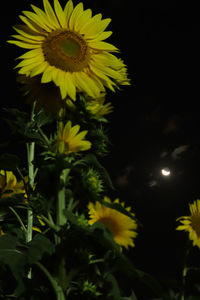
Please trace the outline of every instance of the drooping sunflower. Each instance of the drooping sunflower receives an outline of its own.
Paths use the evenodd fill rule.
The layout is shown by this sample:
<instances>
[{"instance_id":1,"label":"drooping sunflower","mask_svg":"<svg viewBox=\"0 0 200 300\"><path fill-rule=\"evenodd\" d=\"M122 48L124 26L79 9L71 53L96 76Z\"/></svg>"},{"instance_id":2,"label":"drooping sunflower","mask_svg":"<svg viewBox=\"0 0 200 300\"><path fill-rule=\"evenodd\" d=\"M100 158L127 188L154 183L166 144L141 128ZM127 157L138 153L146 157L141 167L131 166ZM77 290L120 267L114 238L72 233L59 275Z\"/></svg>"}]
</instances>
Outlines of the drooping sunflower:
<instances>
[{"instance_id":1,"label":"drooping sunflower","mask_svg":"<svg viewBox=\"0 0 200 300\"><path fill-rule=\"evenodd\" d=\"M23 11L23 15L18 16L25 24L15 26L14 28L18 34L12 36L16 39L7 41L29 51L20 56L21 62L15 67L19 69L18 73L23 75L32 77L41 74L41 83L48 83L53 81L60 89L62 100L68 96L75 101L77 92L83 92L93 98L97 98L107 87L112 90L119 85L128 85L129 81L127 78L127 69L123 61L112 54L112 52L119 52L116 47L104 41L113 33L110 31L105 31L111 20L110 18L102 19L102 14L93 15L91 9L84 10L82 2L74 7L71 0L68 1L63 9L58 0L54 0L54 10L48 0L43 0L44 11L33 5L31 6L34 12L28 11Z\"/></svg>"},{"instance_id":2,"label":"drooping sunflower","mask_svg":"<svg viewBox=\"0 0 200 300\"><path fill-rule=\"evenodd\" d=\"M0 196L1 198L5 198L10 197L15 194L26 194L24 183L21 179L21 181L17 181L16 176L12 173L14 172L10 171L0 170ZM28 180L26 176L25 180Z\"/></svg>"},{"instance_id":3,"label":"drooping sunflower","mask_svg":"<svg viewBox=\"0 0 200 300\"><path fill-rule=\"evenodd\" d=\"M122 247L123 245L127 250L129 246L133 247L135 246L134 241L134 239L137 235L136 228L137 230L137 225L136 221L124 214L115 209L110 208L104 205L97 201L94 205L94 203L90 202L88 206L90 220L88 221L89 225L92 225L97 222L104 224L105 226L109 228L109 229L113 235L114 241ZM111 203L111 202L110 198L106 197L104 197L104 201ZM124 207L124 203L119 203L119 199L115 199L114 202L120 204ZM131 208L129 207L125 209L130 212Z\"/></svg>"},{"instance_id":4,"label":"drooping sunflower","mask_svg":"<svg viewBox=\"0 0 200 300\"><path fill-rule=\"evenodd\" d=\"M196 247L200 248L200 200L196 200L191 204L189 204L190 216L183 216L178 218L177 221L180 221L181 225L180 225L175 229L178 230L183 230L189 233L189 238L192 242L194 247L195 246L198 246Z\"/></svg>"},{"instance_id":5,"label":"drooping sunflower","mask_svg":"<svg viewBox=\"0 0 200 300\"><path fill-rule=\"evenodd\" d=\"M84 139L87 133L87 130L86 130L79 132L81 126L77 125L76 125L72 127L71 121L68 121L65 125L61 122L59 123L59 127L57 136L56 140L53 144L52 148L54 152L61 154L65 154L67 155L73 152L85 151L91 148L91 144L89 141L85 140Z\"/></svg>"}]
</instances>

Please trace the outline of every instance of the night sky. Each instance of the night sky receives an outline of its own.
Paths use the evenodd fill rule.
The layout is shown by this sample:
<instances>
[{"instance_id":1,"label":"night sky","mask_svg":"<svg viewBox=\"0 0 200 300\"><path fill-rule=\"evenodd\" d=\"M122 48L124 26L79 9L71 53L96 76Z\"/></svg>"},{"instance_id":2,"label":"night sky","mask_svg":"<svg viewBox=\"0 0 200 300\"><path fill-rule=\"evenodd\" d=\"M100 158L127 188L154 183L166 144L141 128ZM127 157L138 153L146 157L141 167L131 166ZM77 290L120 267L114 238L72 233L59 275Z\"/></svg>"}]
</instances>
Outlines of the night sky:
<instances>
[{"instance_id":1,"label":"night sky","mask_svg":"<svg viewBox=\"0 0 200 300\"><path fill-rule=\"evenodd\" d=\"M103 159L105 165L110 173L116 188L112 195L132 206L138 218L144 225L140 229L135 248L129 254L136 265L156 275L163 276L178 276L180 259L184 239L182 233L175 232L176 218L187 213L188 203L200 197L199 178L200 159L199 154L199 110L198 106L199 98L199 38L200 26L199 11L194 2L168 1L89 0L85 1L85 8L92 8L94 13L102 12L103 16L113 18L109 28L113 33L109 41L121 49L121 56L127 65L132 85L128 87L124 87L115 94L108 92L107 99L114 104L114 113L109 117L108 132L111 140L110 155ZM11 3L3 0L1 12L1 27L3 36L1 40L1 66L3 65L1 84L2 88L1 95L2 107L15 106L21 105L20 95L15 79L15 73L12 69L16 63L14 59L21 54L21 50L14 46L5 44L9 35L14 33L11 26L20 21L16 16L23 10L30 10L29 2L42 7L41 0L30 1L18 0ZM168 167L172 174L166 178L160 174L161 168Z\"/></svg>"}]
</instances>

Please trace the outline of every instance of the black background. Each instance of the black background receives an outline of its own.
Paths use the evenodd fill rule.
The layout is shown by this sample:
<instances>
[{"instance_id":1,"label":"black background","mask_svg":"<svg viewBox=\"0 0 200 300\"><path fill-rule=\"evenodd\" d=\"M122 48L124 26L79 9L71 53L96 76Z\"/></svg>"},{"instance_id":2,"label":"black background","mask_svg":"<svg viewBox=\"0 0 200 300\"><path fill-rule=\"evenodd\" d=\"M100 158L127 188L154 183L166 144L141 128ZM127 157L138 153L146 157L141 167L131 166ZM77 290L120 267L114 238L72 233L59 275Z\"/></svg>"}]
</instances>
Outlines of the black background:
<instances>
[{"instance_id":1,"label":"black background","mask_svg":"<svg viewBox=\"0 0 200 300\"><path fill-rule=\"evenodd\" d=\"M164 277L171 276L178 277L180 272L181 254L183 246L183 234L175 231L177 217L187 214L188 203L200 197L199 182L199 93L199 43L200 21L197 2L189 1L185 2L173 0L165 1L89 0L84 2L84 8L92 8L94 14L101 12L104 17L112 17L112 22L108 28L114 32L109 41L122 50L120 55L127 64L131 81L131 86L123 88L115 94L108 92L107 99L114 104L114 112L109 118L108 132L111 140L110 155L103 160L105 165L109 171L116 187L114 195L132 206L138 218L145 225L140 228L135 248L127 253L136 265L158 276ZM2 1L1 9L1 107L23 107L13 69L17 63L13 60L24 51L5 42L13 32L11 26L19 22L18 16L22 10L30 10L29 1L19 0L17 1ZM181 154L179 160L173 160L171 154L176 148L183 145L188 145L187 150ZM169 178L163 178L160 174L160 170L166 166L171 168L172 174ZM42 7L42 1L32 0L30 4ZM6 135L1 121L1 140ZM156 182L154 186L149 185L151 181Z\"/></svg>"}]
</instances>

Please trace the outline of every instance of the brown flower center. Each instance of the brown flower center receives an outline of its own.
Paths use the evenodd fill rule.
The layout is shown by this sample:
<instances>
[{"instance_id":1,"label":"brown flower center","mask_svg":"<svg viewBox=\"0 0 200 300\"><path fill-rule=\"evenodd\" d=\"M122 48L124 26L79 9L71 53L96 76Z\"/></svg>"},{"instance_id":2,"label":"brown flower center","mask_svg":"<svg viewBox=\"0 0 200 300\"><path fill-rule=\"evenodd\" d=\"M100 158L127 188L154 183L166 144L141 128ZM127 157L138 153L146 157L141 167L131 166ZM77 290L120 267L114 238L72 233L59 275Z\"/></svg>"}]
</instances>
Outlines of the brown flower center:
<instances>
[{"instance_id":1,"label":"brown flower center","mask_svg":"<svg viewBox=\"0 0 200 300\"><path fill-rule=\"evenodd\" d=\"M192 216L191 217L191 225L193 229L194 229L197 234L198 237L200 237L200 215L194 215Z\"/></svg>"},{"instance_id":2,"label":"brown flower center","mask_svg":"<svg viewBox=\"0 0 200 300\"><path fill-rule=\"evenodd\" d=\"M111 231L114 237L116 237L118 235L119 231L119 226L115 220L114 220L110 217L103 217L101 218L97 221L101 223L105 226Z\"/></svg>"},{"instance_id":3,"label":"brown flower center","mask_svg":"<svg viewBox=\"0 0 200 300\"><path fill-rule=\"evenodd\" d=\"M88 61L90 57L89 51L86 42L82 37L82 36L70 31L64 30L57 30L50 33L44 41L42 46L43 52L47 62L51 65L68 72L74 72L81 71L88 65Z\"/></svg>"}]
</instances>

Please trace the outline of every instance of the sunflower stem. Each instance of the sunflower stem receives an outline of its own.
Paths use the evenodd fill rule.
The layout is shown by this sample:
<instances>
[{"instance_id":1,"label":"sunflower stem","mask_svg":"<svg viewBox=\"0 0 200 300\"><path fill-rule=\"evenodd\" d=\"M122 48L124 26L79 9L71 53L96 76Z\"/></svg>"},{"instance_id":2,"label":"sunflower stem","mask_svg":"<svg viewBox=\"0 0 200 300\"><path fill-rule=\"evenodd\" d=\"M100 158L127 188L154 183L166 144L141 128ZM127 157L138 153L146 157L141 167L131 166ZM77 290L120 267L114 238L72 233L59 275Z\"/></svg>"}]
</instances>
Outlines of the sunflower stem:
<instances>
[{"instance_id":1,"label":"sunflower stem","mask_svg":"<svg viewBox=\"0 0 200 300\"><path fill-rule=\"evenodd\" d=\"M183 261L182 278L182 285L181 296L181 300L185 300L185 296L186 280L188 268L187 265L187 261L191 248L192 247L188 244L186 249L185 252L184 258Z\"/></svg>"},{"instance_id":2,"label":"sunflower stem","mask_svg":"<svg viewBox=\"0 0 200 300\"><path fill-rule=\"evenodd\" d=\"M29 142L31 143L27 143L27 157L28 169L29 187L31 191L32 192L34 185L34 163L33 165L35 150L35 142ZM33 218L33 213L31 208L29 207L28 206L27 223L27 230L26 241L27 243L31 241L32 239ZM34 119L35 113L34 115L35 105L36 103L34 102L33 104L30 121L32 122ZM31 269L30 269L27 276L30 280L32 276L32 274ZM29 193L28 196L29 198Z\"/></svg>"},{"instance_id":3,"label":"sunflower stem","mask_svg":"<svg viewBox=\"0 0 200 300\"><path fill-rule=\"evenodd\" d=\"M64 213L64 211L66 207L65 191L65 187L66 179L70 171L70 169L63 169L60 175L60 187L58 192L57 205L57 216L56 225L60 227L64 225L66 223L67 219ZM57 238L56 243L59 244L60 242L60 237L57 236Z\"/></svg>"},{"instance_id":4,"label":"sunflower stem","mask_svg":"<svg viewBox=\"0 0 200 300\"><path fill-rule=\"evenodd\" d=\"M44 265L38 262L34 263L41 269L48 279L51 284L52 288L53 288L56 295L56 299L59 300L65 300L65 296L62 289L58 284L56 280L54 279L50 273L46 268L45 266L44 268Z\"/></svg>"}]
</instances>

